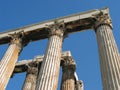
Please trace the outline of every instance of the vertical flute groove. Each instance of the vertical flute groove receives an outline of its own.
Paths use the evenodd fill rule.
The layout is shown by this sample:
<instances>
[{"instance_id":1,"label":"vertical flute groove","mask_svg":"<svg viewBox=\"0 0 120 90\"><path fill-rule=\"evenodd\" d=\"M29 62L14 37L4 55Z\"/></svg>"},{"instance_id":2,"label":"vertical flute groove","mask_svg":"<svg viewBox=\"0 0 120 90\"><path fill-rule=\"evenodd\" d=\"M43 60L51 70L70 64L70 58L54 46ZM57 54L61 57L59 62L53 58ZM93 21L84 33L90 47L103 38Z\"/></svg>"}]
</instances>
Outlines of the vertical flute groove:
<instances>
[{"instance_id":1,"label":"vertical flute groove","mask_svg":"<svg viewBox=\"0 0 120 90\"><path fill-rule=\"evenodd\" d=\"M74 59L73 61L72 57L66 56L68 57L64 57L64 61L62 63L62 73L63 71L62 76L61 89L59 90L74 90L75 88L75 78L74 74L76 69L76 65Z\"/></svg>"},{"instance_id":2,"label":"vertical flute groove","mask_svg":"<svg viewBox=\"0 0 120 90\"><path fill-rule=\"evenodd\" d=\"M7 51L3 57L3 60L2 58L1 63L5 63L0 65L1 66L0 71L1 72L0 77L0 88L4 90L5 90L6 86L11 75L15 65L15 63L17 60L18 55L19 51L15 44L14 45L10 45ZM14 57L14 58L11 57L15 56ZM13 59L14 61L15 62L12 61Z\"/></svg>"},{"instance_id":3,"label":"vertical flute groove","mask_svg":"<svg viewBox=\"0 0 120 90\"><path fill-rule=\"evenodd\" d=\"M44 59L43 57L43 62L41 67L40 74L39 72L37 83L36 90L55 90L57 89L58 81L60 66L61 52L62 47L63 33L64 33L62 28L61 27L62 24L56 24L55 22L55 25L49 26L50 34L50 35L47 48L45 54Z\"/></svg>"},{"instance_id":4,"label":"vertical flute groove","mask_svg":"<svg viewBox=\"0 0 120 90\"><path fill-rule=\"evenodd\" d=\"M26 66L28 67L25 81L24 82L23 89L21 90L35 90L37 78L38 70L38 63L37 62L33 62L28 65Z\"/></svg>"},{"instance_id":5,"label":"vertical flute groove","mask_svg":"<svg viewBox=\"0 0 120 90\"><path fill-rule=\"evenodd\" d=\"M13 33L15 34L11 34L10 39L11 37L11 41L9 46L6 52L1 60L0 67L0 88L1 90L5 90L5 89L10 78L13 72L15 65L16 62L18 58L20 52L22 48L22 36L20 39L21 33Z\"/></svg>"},{"instance_id":6,"label":"vertical flute groove","mask_svg":"<svg viewBox=\"0 0 120 90\"><path fill-rule=\"evenodd\" d=\"M116 44L114 40L114 37L113 37L111 28L107 25L102 25L98 27L96 32L98 44L100 56L101 68L102 77L103 83L103 89L106 90L119 90L120 88L120 71L119 62L120 62L119 58L119 54Z\"/></svg>"}]
</instances>

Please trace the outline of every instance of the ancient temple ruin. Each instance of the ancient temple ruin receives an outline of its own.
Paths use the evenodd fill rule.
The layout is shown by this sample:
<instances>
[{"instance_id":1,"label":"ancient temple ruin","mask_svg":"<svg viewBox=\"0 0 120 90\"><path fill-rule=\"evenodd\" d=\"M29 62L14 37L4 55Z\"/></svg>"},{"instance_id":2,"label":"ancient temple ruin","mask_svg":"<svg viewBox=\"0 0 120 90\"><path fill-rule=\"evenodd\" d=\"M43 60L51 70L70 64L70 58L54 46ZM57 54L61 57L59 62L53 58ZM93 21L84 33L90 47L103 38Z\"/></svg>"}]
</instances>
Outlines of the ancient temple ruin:
<instances>
[{"instance_id":1,"label":"ancient temple ruin","mask_svg":"<svg viewBox=\"0 0 120 90\"><path fill-rule=\"evenodd\" d=\"M59 76L60 66L62 67L62 71L61 90L82 90L84 89L83 84L83 82L77 78L76 67L77 69L76 64L70 52L71 51L67 51L62 53L62 45L63 41L68 35L76 32L80 32L80 31L93 29L93 30L96 34L99 51L100 62L101 74L103 86L103 90L120 90L120 66L119 53L112 31L112 22L110 16L108 7L103 9L97 9L64 17L63 17L48 21L36 24L31 25L1 33L0 34L0 45L5 44L9 44L9 46L7 50L2 58L0 62L0 90L5 90L6 87L13 73L16 73L27 72L26 77L22 90L57 90L58 84L58 80ZM46 39L48 38L49 39L45 54L42 56L38 56L36 57L32 60L21 61L17 62L17 60L22 50L29 42Z\"/></svg>"}]
</instances>

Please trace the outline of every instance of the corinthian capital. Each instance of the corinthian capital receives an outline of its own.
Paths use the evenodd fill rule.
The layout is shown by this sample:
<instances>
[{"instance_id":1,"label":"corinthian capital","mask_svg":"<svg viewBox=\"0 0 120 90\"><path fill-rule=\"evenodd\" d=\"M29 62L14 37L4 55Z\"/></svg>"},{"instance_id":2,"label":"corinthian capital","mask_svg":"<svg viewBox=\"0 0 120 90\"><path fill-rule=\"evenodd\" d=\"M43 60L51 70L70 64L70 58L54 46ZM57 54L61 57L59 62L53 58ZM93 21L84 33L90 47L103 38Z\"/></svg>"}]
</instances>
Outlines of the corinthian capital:
<instances>
[{"instance_id":1,"label":"corinthian capital","mask_svg":"<svg viewBox=\"0 0 120 90\"><path fill-rule=\"evenodd\" d=\"M38 71L38 63L37 62L33 62L31 63L25 66L27 66L27 73L29 74L33 74L37 75Z\"/></svg>"},{"instance_id":2,"label":"corinthian capital","mask_svg":"<svg viewBox=\"0 0 120 90\"><path fill-rule=\"evenodd\" d=\"M11 44L17 44L17 45L21 43L22 43L23 32L16 33L16 32L12 34L9 34L9 35L11 39Z\"/></svg>"},{"instance_id":3,"label":"corinthian capital","mask_svg":"<svg viewBox=\"0 0 120 90\"><path fill-rule=\"evenodd\" d=\"M65 59L62 61L62 63L63 71L67 69L68 70L76 71L75 70L76 68L76 64L72 57L68 56L67 56L63 58Z\"/></svg>"},{"instance_id":4,"label":"corinthian capital","mask_svg":"<svg viewBox=\"0 0 120 90\"><path fill-rule=\"evenodd\" d=\"M96 29L97 28L102 25L107 25L111 27L112 29L112 23L111 19L109 15L109 13L105 13L101 12L99 14L95 15L93 15L93 16L95 20L94 28Z\"/></svg>"},{"instance_id":5,"label":"corinthian capital","mask_svg":"<svg viewBox=\"0 0 120 90\"><path fill-rule=\"evenodd\" d=\"M9 36L11 39L10 44L15 44L20 48L21 48L27 45L29 43L27 42L23 42L23 39L25 36L23 31L17 33L16 32L12 34L9 34Z\"/></svg>"},{"instance_id":6,"label":"corinthian capital","mask_svg":"<svg viewBox=\"0 0 120 90\"><path fill-rule=\"evenodd\" d=\"M53 25L47 25L47 28L49 32L49 36L56 35L60 36L61 38L63 36L65 29L64 21L59 22L55 21Z\"/></svg>"}]
</instances>

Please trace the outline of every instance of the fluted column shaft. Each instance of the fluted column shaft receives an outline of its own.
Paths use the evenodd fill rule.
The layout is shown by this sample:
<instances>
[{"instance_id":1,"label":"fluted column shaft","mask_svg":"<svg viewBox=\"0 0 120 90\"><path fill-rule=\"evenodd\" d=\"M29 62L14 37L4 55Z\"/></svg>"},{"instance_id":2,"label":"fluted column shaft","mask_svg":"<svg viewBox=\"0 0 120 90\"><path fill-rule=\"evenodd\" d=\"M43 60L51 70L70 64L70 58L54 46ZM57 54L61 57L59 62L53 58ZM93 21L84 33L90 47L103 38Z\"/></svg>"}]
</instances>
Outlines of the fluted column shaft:
<instances>
[{"instance_id":1,"label":"fluted column shaft","mask_svg":"<svg viewBox=\"0 0 120 90\"><path fill-rule=\"evenodd\" d=\"M96 19L95 27L97 39L99 51L100 61L101 70L102 78L103 86L103 90L120 90L120 61L118 49L115 41L114 38L112 31L111 21L109 15L105 14L101 14L97 16L97 21Z\"/></svg>"},{"instance_id":2,"label":"fluted column shaft","mask_svg":"<svg viewBox=\"0 0 120 90\"><path fill-rule=\"evenodd\" d=\"M62 65L62 79L61 86L61 90L75 90L75 79L74 74L76 67L76 65L73 59L71 58L73 57L68 57L70 56L66 57L65 57L63 62Z\"/></svg>"},{"instance_id":3,"label":"fluted column shaft","mask_svg":"<svg viewBox=\"0 0 120 90\"><path fill-rule=\"evenodd\" d=\"M35 61L34 63L32 63L26 66L28 67L27 70L26 78L24 82L23 89L21 90L35 90L37 78L38 70L38 65Z\"/></svg>"},{"instance_id":4,"label":"fluted column shaft","mask_svg":"<svg viewBox=\"0 0 120 90\"><path fill-rule=\"evenodd\" d=\"M18 58L20 52L22 48L22 47L21 43L22 45L21 41L22 43L20 36L19 38L19 34L15 34L17 33L14 34L10 36L11 38L11 42L6 52L1 60L0 65L0 88L1 90L5 90L7 84L11 76L15 66L15 64Z\"/></svg>"},{"instance_id":5,"label":"fluted column shaft","mask_svg":"<svg viewBox=\"0 0 120 90\"><path fill-rule=\"evenodd\" d=\"M37 85L36 90L57 90L58 80L59 76L60 64L61 55L62 47L63 35L64 25L59 23L60 24L56 23L54 23L56 24L52 26L48 26L48 28L50 31L50 35L48 44L45 55L43 59L43 62L41 67L40 72L38 76Z\"/></svg>"}]
</instances>

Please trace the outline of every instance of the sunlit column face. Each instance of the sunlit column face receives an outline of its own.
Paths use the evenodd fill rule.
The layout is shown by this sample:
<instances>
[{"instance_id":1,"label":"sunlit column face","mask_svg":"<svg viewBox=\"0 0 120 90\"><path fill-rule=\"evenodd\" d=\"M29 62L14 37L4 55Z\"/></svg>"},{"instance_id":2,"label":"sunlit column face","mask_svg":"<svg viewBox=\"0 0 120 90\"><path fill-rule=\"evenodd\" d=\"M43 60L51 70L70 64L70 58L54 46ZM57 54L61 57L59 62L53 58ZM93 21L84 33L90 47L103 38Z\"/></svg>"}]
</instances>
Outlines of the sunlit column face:
<instances>
[{"instance_id":1,"label":"sunlit column face","mask_svg":"<svg viewBox=\"0 0 120 90\"><path fill-rule=\"evenodd\" d=\"M96 20L95 27L97 39L99 51L100 62L101 70L102 77L103 87L104 90L119 90L120 88L120 62L118 49L115 41L114 38L112 31L111 19L110 18L108 14L104 14L102 13L96 17Z\"/></svg>"},{"instance_id":2,"label":"sunlit column face","mask_svg":"<svg viewBox=\"0 0 120 90\"><path fill-rule=\"evenodd\" d=\"M38 78L38 80L36 90L55 90L57 89L58 81L60 67L60 63L62 48L62 44L64 32L64 23L62 22L58 23L56 23L52 25L47 27L47 28L49 32L49 40L45 55L43 61L40 71Z\"/></svg>"},{"instance_id":3,"label":"sunlit column face","mask_svg":"<svg viewBox=\"0 0 120 90\"><path fill-rule=\"evenodd\" d=\"M22 42L21 38L20 38L18 33L13 33L15 34L10 35L11 39L10 45L9 46L1 61L0 68L0 73L1 71L0 76L0 88L1 90L5 90L5 89L10 78L14 69L16 61L17 61L19 54L22 48Z\"/></svg>"}]
</instances>

